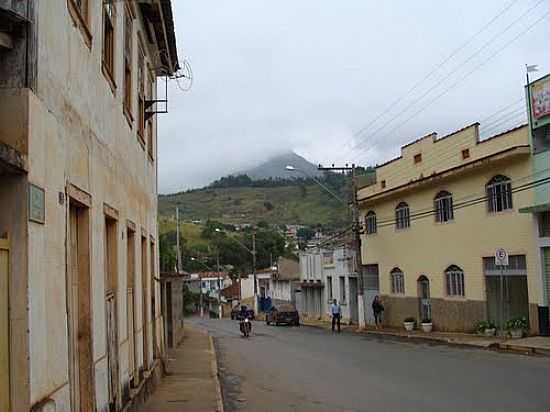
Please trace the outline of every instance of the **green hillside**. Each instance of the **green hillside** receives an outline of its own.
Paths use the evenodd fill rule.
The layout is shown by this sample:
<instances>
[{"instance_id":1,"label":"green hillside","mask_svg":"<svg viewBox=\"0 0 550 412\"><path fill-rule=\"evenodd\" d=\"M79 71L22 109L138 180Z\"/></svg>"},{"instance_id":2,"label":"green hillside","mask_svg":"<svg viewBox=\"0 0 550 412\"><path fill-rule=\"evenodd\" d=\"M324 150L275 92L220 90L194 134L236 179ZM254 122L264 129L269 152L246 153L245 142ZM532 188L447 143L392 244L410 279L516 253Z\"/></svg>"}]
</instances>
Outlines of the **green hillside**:
<instances>
[{"instance_id":1,"label":"green hillside","mask_svg":"<svg viewBox=\"0 0 550 412\"><path fill-rule=\"evenodd\" d=\"M345 223L348 218L348 213L345 207L325 193L316 185L306 186L250 187L210 188L159 196L159 213L161 221L173 218L177 206L180 210L180 219L185 221L213 219L228 224L256 223L260 221L265 221L272 224L296 224L315 225L320 224L338 227Z\"/></svg>"}]
</instances>

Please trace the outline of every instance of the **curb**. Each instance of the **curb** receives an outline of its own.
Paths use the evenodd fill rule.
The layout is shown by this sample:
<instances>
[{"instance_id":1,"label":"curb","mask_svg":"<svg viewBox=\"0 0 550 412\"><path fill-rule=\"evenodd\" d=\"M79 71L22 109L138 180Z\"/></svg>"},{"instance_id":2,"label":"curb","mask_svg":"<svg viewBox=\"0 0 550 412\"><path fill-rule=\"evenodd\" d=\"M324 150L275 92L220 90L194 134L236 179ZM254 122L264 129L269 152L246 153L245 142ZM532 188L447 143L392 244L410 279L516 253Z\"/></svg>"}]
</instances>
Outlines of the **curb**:
<instances>
[{"instance_id":1,"label":"curb","mask_svg":"<svg viewBox=\"0 0 550 412\"><path fill-rule=\"evenodd\" d=\"M209 333L209 339L210 347L213 357L211 364L212 372L215 380L216 388L216 394L218 407L217 408L217 412L224 412L224 407L223 398L219 376L218 364L217 360L217 356L212 336Z\"/></svg>"}]
</instances>

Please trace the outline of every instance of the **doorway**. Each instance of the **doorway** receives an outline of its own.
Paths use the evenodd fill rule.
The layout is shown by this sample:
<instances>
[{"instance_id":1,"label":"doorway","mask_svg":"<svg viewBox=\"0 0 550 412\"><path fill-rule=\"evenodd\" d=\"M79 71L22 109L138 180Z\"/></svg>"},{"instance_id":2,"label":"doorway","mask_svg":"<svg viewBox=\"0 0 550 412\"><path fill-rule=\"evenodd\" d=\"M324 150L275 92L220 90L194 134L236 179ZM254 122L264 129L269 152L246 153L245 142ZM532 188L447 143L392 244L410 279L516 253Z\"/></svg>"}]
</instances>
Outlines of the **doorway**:
<instances>
[{"instance_id":1,"label":"doorway","mask_svg":"<svg viewBox=\"0 0 550 412\"><path fill-rule=\"evenodd\" d=\"M69 208L67 288L69 344L69 371L71 391L71 401L74 411L89 411L94 409L94 386L92 372L93 368L91 318L91 290L90 267L89 228L89 209L76 202L70 201Z\"/></svg>"},{"instance_id":2,"label":"doorway","mask_svg":"<svg viewBox=\"0 0 550 412\"><path fill-rule=\"evenodd\" d=\"M127 331L129 343L129 349L128 353L129 357L129 366L128 364L129 377L132 387L138 386L137 365L137 348L135 336L136 325L135 306L135 250L136 246L135 239L135 231L129 227L127 229Z\"/></svg>"},{"instance_id":3,"label":"doorway","mask_svg":"<svg viewBox=\"0 0 550 412\"><path fill-rule=\"evenodd\" d=\"M9 332L9 271L9 254L8 241L5 239L0 239L0 411L10 412L10 360L9 341L10 337Z\"/></svg>"},{"instance_id":4,"label":"doorway","mask_svg":"<svg viewBox=\"0 0 550 412\"><path fill-rule=\"evenodd\" d=\"M105 282L106 333L108 374L108 391L109 407L111 411L117 410L120 398L119 393L119 375L118 342L117 307L118 273L118 263L117 254L118 248L117 221L105 215L105 240L104 244Z\"/></svg>"},{"instance_id":5,"label":"doorway","mask_svg":"<svg viewBox=\"0 0 550 412\"><path fill-rule=\"evenodd\" d=\"M421 321L426 320L431 320L431 311L430 288L430 284L429 280L425 275L421 275L418 279L417 283L418 283L419 310L419 312Z\"/></svg>"},{"instance_id":6,"label":"doorway","mask_svg":"<svg viewBox=\"0 0 550 412\"><path fill-rule=\"evenodd\" d=\"M356 324L358 323L358 296L357 298L358 283L357 278L351 277L348 278L349 286L349 291L350 313L350 319L351 323Z\"/></svg>"}]
</instances>

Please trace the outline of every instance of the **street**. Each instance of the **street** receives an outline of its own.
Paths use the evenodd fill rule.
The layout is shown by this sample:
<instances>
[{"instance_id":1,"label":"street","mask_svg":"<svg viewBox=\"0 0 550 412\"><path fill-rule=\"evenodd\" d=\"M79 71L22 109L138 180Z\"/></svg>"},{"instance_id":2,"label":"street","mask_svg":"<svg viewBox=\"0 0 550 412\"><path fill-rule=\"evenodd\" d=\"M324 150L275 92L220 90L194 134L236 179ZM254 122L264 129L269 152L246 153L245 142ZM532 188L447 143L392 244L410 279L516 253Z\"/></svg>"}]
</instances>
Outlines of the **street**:
<instances>
[{"instance_id":1,"label":"street","mask_svg":"<svg viewBox=\"0 0 550 412\"><path fill-rule=\"evenodd\" d=\"M254 322L252 337L248 339L241 338L237 321L193 318L187 322L206 328L215 339L226 411L278 411L448 411L550 411L550 359L545 358L415 343L357 335L352 333L333 334L323 329L307 327L266 326L264 322Z\"/></svg>"}]
</instances>

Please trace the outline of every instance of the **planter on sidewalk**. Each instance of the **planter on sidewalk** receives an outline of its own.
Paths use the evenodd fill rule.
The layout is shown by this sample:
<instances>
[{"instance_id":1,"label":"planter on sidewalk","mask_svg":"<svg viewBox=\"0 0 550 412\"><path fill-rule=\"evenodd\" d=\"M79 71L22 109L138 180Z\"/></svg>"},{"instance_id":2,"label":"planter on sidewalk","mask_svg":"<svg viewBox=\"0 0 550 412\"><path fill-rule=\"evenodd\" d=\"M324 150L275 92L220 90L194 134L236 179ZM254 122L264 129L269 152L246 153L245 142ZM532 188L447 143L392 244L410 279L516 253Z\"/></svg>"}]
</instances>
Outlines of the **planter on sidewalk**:
<instances>
[{"instance_id":1,"label":"planter on sidewalk","mask_svg":"<svg viewBox=\"0 0 550 412\"><path fill-rule=\"evenodd\" d=\"M433 326L431 320L423 320L421 324L421 325L423 332L428 333L432 332Z\"/></svg>"},{"instance_id":2,"label":"planter on sidewalk","mask_svg":"<svg viewBox=\"0 0 550 412\"><path fill-rule=\"evenodd\" d=\"M414 318L410 317L409 317L404 320L403 324L406 331L413 331L415 326L416 321Z\"/></svg>"}]
</instances>

